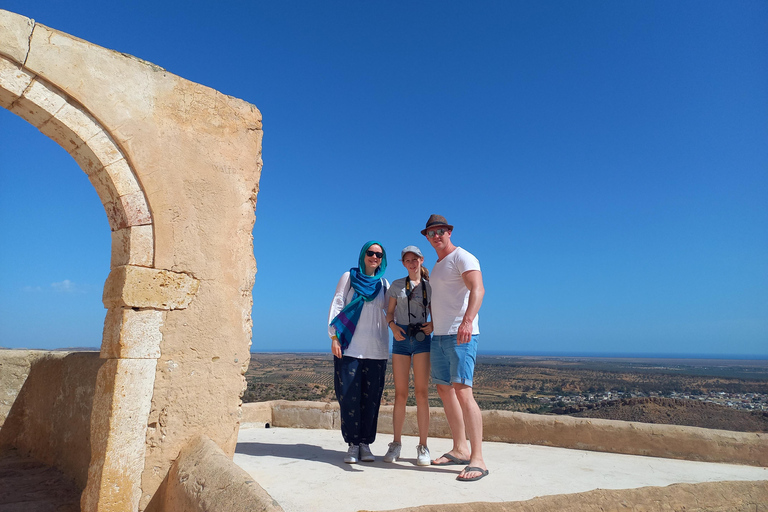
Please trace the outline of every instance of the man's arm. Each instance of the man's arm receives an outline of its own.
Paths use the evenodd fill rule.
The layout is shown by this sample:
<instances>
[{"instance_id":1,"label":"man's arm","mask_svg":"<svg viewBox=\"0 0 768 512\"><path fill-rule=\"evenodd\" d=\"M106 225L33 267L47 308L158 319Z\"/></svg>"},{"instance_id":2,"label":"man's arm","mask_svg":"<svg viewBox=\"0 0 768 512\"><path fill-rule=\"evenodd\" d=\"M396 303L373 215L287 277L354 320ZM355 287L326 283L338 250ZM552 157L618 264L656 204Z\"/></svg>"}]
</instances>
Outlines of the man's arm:
<instances>
[{"instance_id":1,"label":"man's arm","mask_svg":"<svg viewBox=\"0 0 768 512\"><path fill-rule=\"evenodd\" d=\"M465 285L469 290L469 295L468 304L457 334L457 344L468 343L471 339L472 333L473 321L477 315L481 306L484 295L484 288L482 278L482 274L480 270L470 270L462 274L462 279Z\"/></svg>"}]
</instances>

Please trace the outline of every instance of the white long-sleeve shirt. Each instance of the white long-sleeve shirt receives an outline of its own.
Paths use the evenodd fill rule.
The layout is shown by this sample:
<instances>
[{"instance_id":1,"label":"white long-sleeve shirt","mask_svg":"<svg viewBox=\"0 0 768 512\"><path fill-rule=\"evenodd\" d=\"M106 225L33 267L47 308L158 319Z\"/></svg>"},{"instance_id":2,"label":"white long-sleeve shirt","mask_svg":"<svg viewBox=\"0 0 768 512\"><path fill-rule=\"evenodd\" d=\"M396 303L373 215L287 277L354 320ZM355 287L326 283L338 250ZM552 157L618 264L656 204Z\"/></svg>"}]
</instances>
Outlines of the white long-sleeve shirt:
<instances>
[{"instance_id":1,"label":"white long-sleeve shirt","mask_svg":"<svg viewBox=\"0 0 768 512\"><path fill-rule=\"evenodd\" d=\"M343 356L365 359L388 359L389 354L388 339L388 330L386 322L386 312L387 304L386 289L390 286L386 279L381 279L385 284L377 295L372 301L364 303L355 331L349 346L344 352ZM329 324L354 297L354 290L351 285L349 272L345 272L341 277L337 285L329 313L328 328L329 338L336 334L336 330Z\"/></svg>"}]
</instances>

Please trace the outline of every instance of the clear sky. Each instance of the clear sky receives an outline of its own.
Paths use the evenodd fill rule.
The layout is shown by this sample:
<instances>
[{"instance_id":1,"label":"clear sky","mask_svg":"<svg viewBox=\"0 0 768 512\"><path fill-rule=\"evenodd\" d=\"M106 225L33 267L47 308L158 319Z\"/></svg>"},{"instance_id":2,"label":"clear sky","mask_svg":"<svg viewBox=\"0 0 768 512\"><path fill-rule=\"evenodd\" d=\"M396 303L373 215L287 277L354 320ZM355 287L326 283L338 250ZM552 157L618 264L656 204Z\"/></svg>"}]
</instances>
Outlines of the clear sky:
<instances>
[{"instance_id":1,"label":"clear sky","mask_svg":"<svg viewBox=\"0 0 768 512\"><path fill-rule=\"evenodd\" d=\"M472 2L332 1L234 2L139 0L134 2L3 0L1 7L96 44L145 59L183 77L256 104L264 117L263 168L254 234L258 270L254 290L254 351L329 350L326 328L329 303L340 274L356 264L359 248L369 239L381 240L389 254L389 281L406 275L398 256L405 245L420 245L430 269L437 257L420 232L430 214L439 212L455 225L453 241L479 257L487 292L480 314L480 350L530 354L597 353L768 357L768 3L761 1L480 1ZM110 238L105 212L85 175L66 152L20 118L0 108L0 346L45 348L100 345L104 314L100 295L109 270Z\"/></svg>"}]
</instances>

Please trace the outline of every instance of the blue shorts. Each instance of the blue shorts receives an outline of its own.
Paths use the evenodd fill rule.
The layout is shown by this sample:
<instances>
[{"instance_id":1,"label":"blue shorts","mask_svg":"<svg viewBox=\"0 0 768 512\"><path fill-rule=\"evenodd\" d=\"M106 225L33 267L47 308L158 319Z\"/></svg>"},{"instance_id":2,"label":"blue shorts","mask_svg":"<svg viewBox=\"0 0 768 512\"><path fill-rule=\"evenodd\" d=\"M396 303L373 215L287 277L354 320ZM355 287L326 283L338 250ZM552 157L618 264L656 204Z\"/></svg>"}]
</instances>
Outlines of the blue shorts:
<instances>
[{"instance_id":1,"label":"blue shorts","mask_svg":"<svg viewBox=\"0 0 768 512\"><path fill-rule=\"evenodd\" d=\"M426 352L430 352L431 344L431 335L425 335L425 338L421 341L417 341L415 338L408 336L403 340L399 341L393 337L392 353L395 354L410 356ZM407 332L407 326L396 324L400 327Z\"/></svg>"},{"instance_id":2,"label":"blue shorts","mask_svg":"<svg viewBox=\"0 0 768 512\"><path fill-rule=\"evenodd\" d=\"M457 335L433 335L431 346L431 377L436 384L449 385L456 383L472 386L474 369L477 351L478 335L472 335L470 342L461 345L457 344Z\"/></svg>"}]
</instances>

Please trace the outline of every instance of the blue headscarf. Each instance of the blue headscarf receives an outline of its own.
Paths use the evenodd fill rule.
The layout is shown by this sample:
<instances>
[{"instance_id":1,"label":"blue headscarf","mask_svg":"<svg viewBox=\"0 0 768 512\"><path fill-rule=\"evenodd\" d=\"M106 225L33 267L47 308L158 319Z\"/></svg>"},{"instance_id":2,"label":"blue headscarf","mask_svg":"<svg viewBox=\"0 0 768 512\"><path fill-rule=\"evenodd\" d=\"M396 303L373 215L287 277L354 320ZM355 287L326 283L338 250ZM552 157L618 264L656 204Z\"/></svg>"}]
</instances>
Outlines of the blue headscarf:
<instances>
[{"instance_id":1,"label":"blue headscarf","mask_svg":"<svg viewBox=\"0 0 768 512\"><path fill-rule=\"evenodd\" d=\"M358 268L350 268L350 276L351 286L355 291L353 298L335 318L329 324L335 328L341 345L342 352L348 348L355 331L364 303L372 301L378 294L382 287L382 279L387 266L387 258L385 249L380 242L374 240L366 243L361 249L358 260ZM373 245L379 245L382 249L383 256L374 276L365 275L365 252Z\"/></svg>"}]
</instances>

